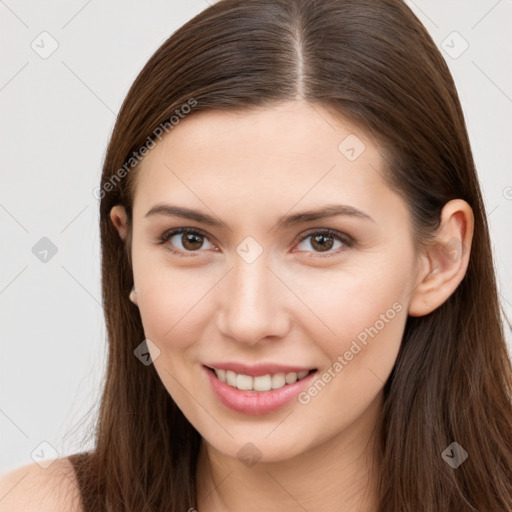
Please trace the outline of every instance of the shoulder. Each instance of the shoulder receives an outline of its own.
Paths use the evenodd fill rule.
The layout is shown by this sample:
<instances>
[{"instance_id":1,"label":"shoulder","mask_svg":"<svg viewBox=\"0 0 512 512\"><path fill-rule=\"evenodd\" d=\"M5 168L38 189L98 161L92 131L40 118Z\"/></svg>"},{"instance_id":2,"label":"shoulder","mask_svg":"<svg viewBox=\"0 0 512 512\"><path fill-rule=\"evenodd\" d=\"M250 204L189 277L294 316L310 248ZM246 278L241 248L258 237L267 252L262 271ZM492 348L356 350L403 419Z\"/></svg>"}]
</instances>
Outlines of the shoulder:
<instances>
[{"instance_id":1,"label":"shoulder","mask_svg":"<svg viewBox=\"0 0 512 512\"><path fill-rule=\"evenodd\" d=\"M45 469L34 463L27 464L7 473L0 475L0 512L83 512L80 503L80 495L73 466L68 457L47 460L48 465Z\"/></svg>"}]
</instances>

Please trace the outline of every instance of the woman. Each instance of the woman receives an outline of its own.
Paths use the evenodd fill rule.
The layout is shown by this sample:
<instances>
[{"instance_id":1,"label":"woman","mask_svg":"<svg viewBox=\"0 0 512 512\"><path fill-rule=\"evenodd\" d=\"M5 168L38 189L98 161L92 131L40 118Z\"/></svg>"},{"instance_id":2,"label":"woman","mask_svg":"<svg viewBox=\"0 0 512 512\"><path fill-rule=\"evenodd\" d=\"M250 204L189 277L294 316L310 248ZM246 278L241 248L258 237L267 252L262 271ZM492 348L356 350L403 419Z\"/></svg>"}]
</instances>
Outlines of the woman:
<instances>
[{"instance_id":1,"label":"woman","mask_svg":"<svg viewBox=\"0 0 512 512\"><path fill-rule=\"evenodd\" d=\"M449 69L425 29L402 0L249 0L221 0L188 22L160 47L137 77L120 111L107 152L100 187L103 295L109 343L107 375L100 409L95 451L69 456L75 474L52 510L171 511L335 510L354 511L512 511L511 368L504 337L484 207L461 107Z\"/></svg>"}]
</instances>

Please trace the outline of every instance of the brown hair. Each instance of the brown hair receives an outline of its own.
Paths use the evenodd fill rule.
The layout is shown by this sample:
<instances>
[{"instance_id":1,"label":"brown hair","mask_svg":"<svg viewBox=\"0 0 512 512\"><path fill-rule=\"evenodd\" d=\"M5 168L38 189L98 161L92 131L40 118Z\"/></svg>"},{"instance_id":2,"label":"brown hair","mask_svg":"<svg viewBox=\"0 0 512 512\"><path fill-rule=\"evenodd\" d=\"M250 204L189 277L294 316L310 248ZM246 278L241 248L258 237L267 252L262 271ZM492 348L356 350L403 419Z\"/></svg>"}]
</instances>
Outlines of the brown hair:
<instances>
[{"instance_id":1,"label":"brown hair","mask_svg":"<svg viewBox=\"0 0 512 512\"><path fill-rule=\"evenodd\" d=\"M195 472L201 438L170 397L152 365L142 365L133 352L145 337L138 309L127 299L134 280L130 260L130 235L123 243L108 216L115 204L125 205L130 223L137 161L131 155L155 140L158 126L167 126L178 109L192 100L196 103L189 115L204 109L240 109L269 106L301 96L306 101L333 109L379 140L388 161L388 184L401 194L411 210L416 243L426 244L439 225L441 208L451 199L462 198L473 208L475 226L470 262L464 279L446 302L425 317L408 317L398 358L384 389L385 402L380 428L380 512L497 511L512 510L512 371L504 336L485 210L459 98L448 67L423 25L401 0L221 0L206 9L176 31L147 62L128 93L114 127L103 167L100 212L103 300L109 344L106 379L97 424L95 449L91 453L72 455L86 512L114 511L184 511L197 506ZM455 440L470 454L467 460L455 470L440 455Z\"/></svg>"}]
</instances>

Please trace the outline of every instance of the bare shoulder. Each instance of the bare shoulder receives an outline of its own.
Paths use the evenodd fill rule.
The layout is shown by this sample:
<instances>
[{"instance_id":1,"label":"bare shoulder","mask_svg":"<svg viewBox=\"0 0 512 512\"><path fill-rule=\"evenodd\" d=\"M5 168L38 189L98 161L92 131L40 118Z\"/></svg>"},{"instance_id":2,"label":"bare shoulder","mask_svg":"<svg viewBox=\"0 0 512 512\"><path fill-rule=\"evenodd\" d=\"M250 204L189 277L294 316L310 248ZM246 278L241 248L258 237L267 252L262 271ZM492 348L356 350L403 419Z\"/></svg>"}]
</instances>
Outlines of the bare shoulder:
<instances>
[{"instance_id":1,"label":"bare shoulder","mask_svg":"<svg viewBox=\"0 0 512 512\"><path fill-rule=\"evenodd\" d=\"M27 464L0 476L0 512L82 512L80 501L80 495L73 466L67 457L47 460L52 463L44 469L35 463Z\"/></svg>"}]
</instances>

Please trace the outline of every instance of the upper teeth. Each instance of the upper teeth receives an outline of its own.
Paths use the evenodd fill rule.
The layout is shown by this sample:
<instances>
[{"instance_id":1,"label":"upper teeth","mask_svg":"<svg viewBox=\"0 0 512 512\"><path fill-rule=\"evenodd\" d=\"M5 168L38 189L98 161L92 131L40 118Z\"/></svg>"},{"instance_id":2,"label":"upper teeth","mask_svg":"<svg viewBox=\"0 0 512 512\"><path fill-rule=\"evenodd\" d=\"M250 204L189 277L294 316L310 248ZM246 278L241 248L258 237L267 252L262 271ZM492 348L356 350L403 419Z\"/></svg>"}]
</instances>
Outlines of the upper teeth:
<instances>
[{"instance_id":1,"label":"upper teeth","mask_svg":"<svg viewBox=\"0 0 512 512\"><path fill-rule=\"evenodd\" d=\"M268 391L272 389L277 389L282 387L286 384L292 384L306 376L309 372L308 369L297 373L293 372L286 374L282 373L272 374L274 375L268 374L261 376L254 377L220 369L214 369L216 375L221 381L241 390Z\"/></svg>"}]
</instances>

